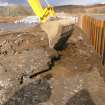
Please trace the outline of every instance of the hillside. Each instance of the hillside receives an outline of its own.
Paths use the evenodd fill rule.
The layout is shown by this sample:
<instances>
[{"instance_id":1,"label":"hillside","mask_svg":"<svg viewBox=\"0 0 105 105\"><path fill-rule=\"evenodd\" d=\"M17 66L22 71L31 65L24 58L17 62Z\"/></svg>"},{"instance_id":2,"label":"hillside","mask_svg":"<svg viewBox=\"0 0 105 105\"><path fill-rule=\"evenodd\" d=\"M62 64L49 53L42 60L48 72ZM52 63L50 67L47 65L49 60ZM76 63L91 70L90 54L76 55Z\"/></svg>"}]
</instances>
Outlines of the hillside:
<instances>
[{"instance_id":1,"label":"hillside","mask_svg":"<svg viewBox=\"0 0 105 105\"><path fill-rule=\"evenodd\" d=\"M58 12L66 12L71 14L75 14L88 13L105 13L105 4L97 4L93 5L84 6L80 5L72 5L58 6L54 7L57 13ZM0 8L0 16L21 16L34 15L34 13L33 13L31 8L27 6L17 5L13 5L15 6L1 7Z\"/></svg>"},{"instance_id":2,"label":"hillside","mask_svg":"<svg viewBox=\"0 0 105 105\"><path fill-rule=\"evenodd\" d=\"M94 5L85 6L79 5L67 5L63 6L55 7L55 10L58 12L63 12L61 11L65 12L73 14L71 13L75 14L76 13L105 13L105 4L96 4Z\"/></svg>"},{"instance_id":3,"label":"hillside","mask_svg":"<svg viewBox=\"0 0 105 105\"><path fill-rule=\"evenodd\" d=\"M25 7L21 5L14 5L14 6L0 7L0 16L22 16L31 15L30 11L27 11L29 10Z\"/></svg>"},{"instance_id":4,"label":"hillside","mask_svg":"<svg viewBox=\"0 0 105 105\"><path fill-rule=\"evenodd\" d=\"M96 13L105 13L105 4L98 4L91 6L87 6L86 8L89 12Z\"/></svg>"}]
</instances>

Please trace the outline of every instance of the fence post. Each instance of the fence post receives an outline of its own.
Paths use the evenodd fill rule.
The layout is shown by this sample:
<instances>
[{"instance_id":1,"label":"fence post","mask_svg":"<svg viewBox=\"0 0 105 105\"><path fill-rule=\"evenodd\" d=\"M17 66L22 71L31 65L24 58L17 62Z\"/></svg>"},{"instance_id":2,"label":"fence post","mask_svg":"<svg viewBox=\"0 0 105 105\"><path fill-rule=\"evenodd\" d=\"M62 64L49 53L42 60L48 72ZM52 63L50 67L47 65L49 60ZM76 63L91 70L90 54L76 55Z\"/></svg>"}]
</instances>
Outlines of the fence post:
<instances>
[{"instance_id":1,"label":"fence post","mask_svg":"<svg viewBox=\"0 0 105 105\"><path fill-rule=\"evenodd\" d=\"M103 50L102 59L102 63L104 66L105 62L105 22L104 20L104 25L102 26L104 26L103 39Z\"/></svg>"}]
</instances>

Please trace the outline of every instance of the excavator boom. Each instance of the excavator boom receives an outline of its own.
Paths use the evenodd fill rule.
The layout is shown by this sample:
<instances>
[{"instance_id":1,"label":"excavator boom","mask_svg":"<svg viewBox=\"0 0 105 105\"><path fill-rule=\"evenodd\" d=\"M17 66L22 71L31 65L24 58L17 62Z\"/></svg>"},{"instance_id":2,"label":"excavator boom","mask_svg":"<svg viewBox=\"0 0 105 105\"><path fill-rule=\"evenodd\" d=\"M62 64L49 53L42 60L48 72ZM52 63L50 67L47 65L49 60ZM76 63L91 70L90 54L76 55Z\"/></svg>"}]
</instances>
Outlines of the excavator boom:
<instances>
[{"instance_id":1,"label":"excavator boom","mask_svg":"<svg viewBox=\"0 0 105 105\"><path fill-rule=\"evenodd\" d=\"M28 0L29 3L32 9L37 16L40 17L41 22L43 22L47 21L48 17L53 16L55 16L55 12L52 6L47 3L47 6L49 7L43 8L40 2L40 0Z\"/></svg>"}]
</instances>

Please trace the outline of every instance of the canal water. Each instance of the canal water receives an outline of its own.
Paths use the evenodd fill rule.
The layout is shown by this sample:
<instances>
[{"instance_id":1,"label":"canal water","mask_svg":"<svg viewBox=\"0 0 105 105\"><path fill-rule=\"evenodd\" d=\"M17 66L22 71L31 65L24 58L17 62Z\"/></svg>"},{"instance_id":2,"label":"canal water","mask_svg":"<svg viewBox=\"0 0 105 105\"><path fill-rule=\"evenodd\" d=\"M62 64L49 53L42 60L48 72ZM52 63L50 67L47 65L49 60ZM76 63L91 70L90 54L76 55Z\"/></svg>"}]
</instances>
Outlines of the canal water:
<instances>
[{"instance_id":1,"label":"canal water","mask_svg":"<svg viewBox=\"0 0 105 105\"><path fill-rule=\"evenodd\" d=\"M27 28L34 26L36 26L36 24L35 23L31 24L23 23L16 23L18 24L12 23L0 23L0 30L7 31L11 31L17 29L21 29L24 28L22 29Z\"/></svg>"}]
</instances>

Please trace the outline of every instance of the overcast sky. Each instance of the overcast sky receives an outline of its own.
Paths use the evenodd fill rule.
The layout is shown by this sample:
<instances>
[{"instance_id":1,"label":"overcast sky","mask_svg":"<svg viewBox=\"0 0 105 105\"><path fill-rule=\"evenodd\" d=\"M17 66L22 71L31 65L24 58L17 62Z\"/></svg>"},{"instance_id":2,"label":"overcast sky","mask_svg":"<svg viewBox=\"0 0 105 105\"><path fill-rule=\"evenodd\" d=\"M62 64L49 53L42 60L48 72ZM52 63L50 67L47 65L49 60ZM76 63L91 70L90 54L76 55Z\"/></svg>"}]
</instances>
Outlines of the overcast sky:
<instances>
[{"instance_id":1,"label":"overcast sky","mask_svg":"<svg viewBox=\"0 0 105 105\"><path fill-rule=\"evenodd\" d=\"M79 4L77 5L83 4L84 5L97 3L101 3L105 2L105 0L49 0L50 3L55 4L63 5L64 4Z\"/></svg>"},{"instance_id":2,"label":"overcast sky","mask_svg":"<svg viewBox=\"0 0 105 105\"><path fill-rule=\"evenodd\" d=\"M76 4L78 5L83 4L84 5L97 3L101 3L105 2L105 0L47 0L50 4L57 5L63 5ZM21 3L26 4L27 2L27 0L0 0L0 2L6 2L6 1L10 3ZM43 1L44 1L45 0L43 0Z\"/></svg>"}]
</instances>

